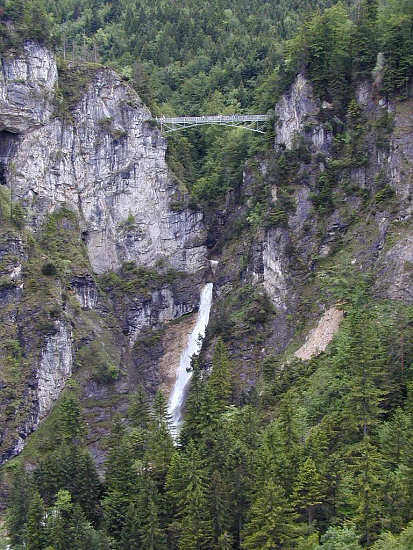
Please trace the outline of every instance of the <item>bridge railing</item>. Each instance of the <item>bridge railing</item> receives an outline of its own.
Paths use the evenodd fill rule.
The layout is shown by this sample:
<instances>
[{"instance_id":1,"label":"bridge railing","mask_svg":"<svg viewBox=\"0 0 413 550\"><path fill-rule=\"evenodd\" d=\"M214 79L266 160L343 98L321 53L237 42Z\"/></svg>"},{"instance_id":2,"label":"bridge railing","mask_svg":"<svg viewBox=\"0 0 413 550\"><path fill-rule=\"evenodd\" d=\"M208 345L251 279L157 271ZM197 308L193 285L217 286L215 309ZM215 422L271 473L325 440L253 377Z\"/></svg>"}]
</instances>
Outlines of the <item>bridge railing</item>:
<instances>
[{"instance_id":1,"label":"bridge railing","mask_svg":"<svg viewBox=\"0 0 413 550\"><path fill-rule=\"evenodd\" d=\"M154 119L157 122L167 124L192 124L236 122L263 122L270 119L271 115L266 114L248 115L250 114L242 115L238 115L216 115L194 116L172 117L167 117L161 116Z\"/></svg>"}]
</instances>

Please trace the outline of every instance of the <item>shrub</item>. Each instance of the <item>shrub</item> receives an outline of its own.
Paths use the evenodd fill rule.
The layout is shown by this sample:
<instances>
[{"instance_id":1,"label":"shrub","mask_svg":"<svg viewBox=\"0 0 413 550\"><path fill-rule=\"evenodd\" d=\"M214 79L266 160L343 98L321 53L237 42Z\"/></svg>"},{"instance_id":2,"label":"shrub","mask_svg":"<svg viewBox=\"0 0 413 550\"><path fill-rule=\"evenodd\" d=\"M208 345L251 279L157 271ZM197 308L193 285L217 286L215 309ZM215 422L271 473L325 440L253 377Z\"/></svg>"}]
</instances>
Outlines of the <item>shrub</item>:
<instances>
[{"instance_id":1,"label":"shrub","mask_svg":"<svg viewBox=\"0 0 413 550\"><path fill-rule=\"evenodd\" d=\"M46 262L48 263L43 264L42 269L42 274L46 276L54 276L57 274L57 270L55 265L51 262Z\"/></svg>"}]
</instances>

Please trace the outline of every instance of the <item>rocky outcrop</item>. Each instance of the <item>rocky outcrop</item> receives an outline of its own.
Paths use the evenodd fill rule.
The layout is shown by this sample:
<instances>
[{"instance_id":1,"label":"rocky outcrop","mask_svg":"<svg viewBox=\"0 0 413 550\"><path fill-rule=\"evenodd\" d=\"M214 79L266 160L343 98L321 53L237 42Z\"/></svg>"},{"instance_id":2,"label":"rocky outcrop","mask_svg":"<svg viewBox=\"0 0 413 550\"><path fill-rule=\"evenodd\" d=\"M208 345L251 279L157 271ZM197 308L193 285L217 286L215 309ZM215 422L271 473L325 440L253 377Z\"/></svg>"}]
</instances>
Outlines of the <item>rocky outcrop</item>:
<instances>
[{"instance_id":1,"label":"rocky outcrop","mask_svg":"<svg viewBox=\"0 0 413 550\"><path fill-rule=\"evenodd\" d=\"M399 241L394 244L390 249L382 253L376 266L376 279L375 290L378 295L383 295L393 300L400 300L409 304L413 304L413 232L412 228L405 237L402 236L404 232L402 227Z\"/></svg>"},{"instance_id":2,"label":"rocky outcrop","mask_svg":"<svg viewBox=\"0 0 413 550\"><path fill-rule=\"evenodd\" d=\"M275 152L265 158L260 157L253 168L246 168L238 199L229 197L224 228L243 218L253 223L244 226L243 232L224 245L216 273L215 300L211 320L211 336L203 353L204 368L210 367L215 335L219 334L226 340L241 392L253 387L259 377L259 368L266 355L278 354L283 360L290 357L290 350L299 348L297 358L308 359L324 350L338 329L342 314L320 289L321 273L335 267L338 273L356 271L373 273L375 279L371 289L377 299L399 300L407 304L413 303L413 230L412 226L413 138L412 99L392 104L373 95L370 83L362 83L356 91L352 115L337 111L335 106L318 100L305 76L300 75L275 107ZM254 316L255 331L248 329L255 308L244 304L264 290L275 312ZM263 193L265 181L266 205L261 199L260 208L255 207L255 196ZM260 223L251 228L258 212L265 212ZM273 213L279 216L273 225L271 218ZM241 291L248 285L248 296ZM317 327L308 334L308 326Z\"/></svg>"},{"instance_id":3,"label":"rocky outcrop","mask_svg":"<svg viewBox=\"0 0 413 550\"><path fill-rule=\"evenodd\" d=\"M50 51L32 42L27 42L24 46L22 52L16 56L6 55L2 58L0 77L0 131L5 131L13 133L22 133L47 123L52 117L54 110L54 89L57 82L57 73L56 60Z\"/></svg>"},{"instance_id":4,"label":"rocky outcrop","mask_svg":"<svg viewBox=\"0 0 413 550\"><path fill-rule=\"evenodd\" d=\"M277 308L281 310L287 310L287 301L291 301L292 297L290 294L291 286L290 275L288 267L288 258L286 252L286 248L288 244L288 236L285 230L277 228L267 232L265 238L262 251L263 265L263 285L268 294Z\"/></svg>"},{"instance_id":5,"label":"rocky outcrop","mask_svg":"<svg viewBox=\"0 0 413 550\"><path fill-rule=\"evenodd\" d=\"M76 298L83 309L88 310L92 310L96 308L98 301L98 290L95 283L93 279L90 275L86 275L81 277L79 276L72 279L71 285L75 294Z\"/></svg>"},{"instance_id":6,"label":"rocky outcrop","mask_svg":"<svg viewBox=\"0 0 413 550\"><path fill-rule=\"evenodd\" d=\"M176 190L174 180L168 172L165 160L166 143L156 128L152 128L149 122L151 115L133 91L112 71L104 69L96 72L77 106L72 111L72 124L56 118L51 122L22 135L12 159L12 170L9 163L5 173L7 183L13 187L14 196L27 210L28 222L34 231L39 227L45 216L63 204L78 213L92 268L98 273L119 268L124 261L135 261L141 265L154 266L160 261L165 261L176 269L193 272L206 266L202 213L185 208L177 212L170 209L170 201Z\"/></svg>"},{"instance_id":7,"label":"rocky outcrop","mask_svg":"<svg viewBox=\"0 0 413 550\"><path fill-rule=\"evenodd\" d=\"M38 422L48 414L48 413L64 387L66 382L72 374L72 350L71 331L63 322L57 321L55 334L47 336L44 346L41 352L37 375Z\"/></svg>"},{"instance_id":8,"label":"rocky outcrop","mask_svg":"<svg viewBox=\"0 0 413 550\"><path fill-rule=\"evenodd\" d=\"M281 99L275 107L275 143L276 149L282 146L289 150L298 145L298 140L304 138L310 142L315 150L327 153L332 139L332 135L318 119L318 115L321 109L329 110L331 107L327 102L322 103L314 96L311 84L302 74L299 74L296 79L289 92L283 95Z\"/></svg>"}]
</instances>

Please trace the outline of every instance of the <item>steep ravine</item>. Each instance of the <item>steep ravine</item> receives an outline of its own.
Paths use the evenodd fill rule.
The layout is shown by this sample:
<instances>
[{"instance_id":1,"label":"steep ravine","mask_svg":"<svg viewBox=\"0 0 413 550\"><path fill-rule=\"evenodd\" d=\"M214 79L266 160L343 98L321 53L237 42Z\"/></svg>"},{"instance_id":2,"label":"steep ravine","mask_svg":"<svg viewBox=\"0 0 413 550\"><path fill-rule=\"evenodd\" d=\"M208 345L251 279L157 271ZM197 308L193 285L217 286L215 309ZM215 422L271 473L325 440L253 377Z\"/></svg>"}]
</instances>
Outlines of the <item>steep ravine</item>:
<instances>
[{"instance_id":1,"label":"steep ravine","mask_svg":"<svg viewBox=\"0 0 413 550\"><path fill-rule=\"evenodd\" d=\"M322 295L319 275L330 268L373 272L372 288L376 297L412 303L413 232L412 227L413 138L412 99L392 104L375 96L367 83L359 84L351 113L334 113L330 104L320 102L307 79L301 74L275 107L275 140L272 149L246 164L241 187L227 196L218 224L210 223L208 236L201 212L188 208L186 191L175 182L165 163L166 142L148 120L150 113L137 96L113 71L91 65L74 103L66 106L54 57L46 50L28 42L21 56L4 58L0 86L0 204L1 208L0 259L1 456L4 461L22 451L28 436L49 413L68 379L76 386L88 430L87 443L98 466L104 459L102 442L115 412L125 413L129 396L141 383L151 395L160 387L169 392L174 378L173 367L186 343L204 282L214 279L214 300L206 339L201 354L201 367L209 367L216 336L225 339L231 360L235 400L242 402L261 375L262 361L273 354L286 361L306 342L305 356L324 350L341 319L340 305ZM221 259L211 274L206 255ZM338 311L335 325L330 324L330 311ZM207 251L206 242L215 247Z\"/></svg>"}]
</instances>

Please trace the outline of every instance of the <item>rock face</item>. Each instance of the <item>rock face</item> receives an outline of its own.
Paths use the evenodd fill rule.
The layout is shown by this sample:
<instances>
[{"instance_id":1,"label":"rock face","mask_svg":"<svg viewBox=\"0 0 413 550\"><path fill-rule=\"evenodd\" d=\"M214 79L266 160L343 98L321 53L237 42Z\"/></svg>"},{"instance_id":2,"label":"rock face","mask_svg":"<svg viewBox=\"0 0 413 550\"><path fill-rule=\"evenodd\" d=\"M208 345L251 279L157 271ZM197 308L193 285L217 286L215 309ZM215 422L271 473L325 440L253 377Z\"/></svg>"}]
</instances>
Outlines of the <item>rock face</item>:
<instances>
[{"instance_id":1,"label":"rock face","mask_svg":"<svg viewBox=\"0 0 413 550\"><path fill-rule=\"evenodd\" d=\"M336 111L334 106L319 100L313 93L311 84L303 75L299 76L275 107L275 133L274 152L245 170L239 196L228 206L224 229L243 217L254 220L250 213L265 212L258 227L244 226L243 234L222 245L223 251L217 268L215 285L216 297L210 322L212 334L203 353L204 367L210 367L215 335L220 335L226 340L241 392L256 384L265 357L273 354L288 359L298 347L297 358L306 359L324 350L338 328L342 313L334 308L334 302L325 303L319 287L320 276L325 269L335 268L373 273L374 281L371 289L377 299L399 300L406 304L413 304L413 226L412 222L413 192L413 102L411 98L393 105L375 96L369 83L361 83L355 94L353 107L358 127L354 128L348 114ZM244 304L254 295L259 297L263 289L275 311L254 316L254 308L265 313L265 303L259 299L248 309ZM255 196L264 193L267 201L254 208ZM280 216L274 224L270 218L274 213ZM252 316L255 320L253 329L249 326ZM249 285L248 296L241 290Z\"/></svg>"},{"instance_id":2,"label":"rock face","mask_svg":"<svg viewBox=\"0 0 413 550\"><path fill-rule=\"evenodd\" d=\"M51 119L54 109L53 101L54 97L54 88L57 82L57 71L55 58L48 50L32 42L28 42L24 46L23 52L17 56L5 56L2 60L2 69L0 73L0 131L5 131L13 133L22 133L45 124Z\"/></svg>"},{"instance_id":3,"label":"rock face","mask_svg":"<svg viewBox=\"0 0 413 550\"><path fill-rule=\"evenodd\" d=\"M290 150L297 145L297 140L304 137L315 149L323 152L327 152L332 136L320 122L317 117L321 109L330 109L329 105L325 103L321 104L319 100L314 97L311 84L302 74L299 74L291 88L288 94L284 95L275 107L275 141L276 149L284 145L286 149Z\"/></svg>"},{"instance_id":4,"label":"rock face","mask_svg":"<svg viewBox=\"0 0 413 550\"><path fill-rule=\"evenodd\" d=\"M1 461L20 453L28 436L49 411L70 376L79 382L81 407L89 427L88 442L97 463L101 464L105 455L100 443L115 412L125 413L129 393L141 384L150 392L171 386L174 376L170 363L184 344L186 325L167 325L196 310L208 267L202 214L185 206L185 196L168 171L165 160L166 142L150 121L151 115L134 92L112 71L96 67L64 118L54 115L55 89L59 82L53 55L30 42L18 58L4 58L0 97L0 212L7 221L0 229L0 362ZM214 265L216 295L204 355L204 367L209 365L215 335L226 337L238 385L233 392L241 400L260 375L259 368L266 356L301 346L295 335L322 320L297 355L305 359L324 349L339 324L340 312L321 306L315 281L323 266L340 261L376 275L373 291L379 297L413 303L412 280L413 109L411 100L393 106L374 98L369 85L363 82L355 96L364 129L347 158L343 152L351 141L351 125L343 113L333 116L333 105L319 102L306 78L301 74L275 107L275 149L253 167L245 167L242 188L228 196L223 212L214 213L217 223L211 225L208 243L219 243L214 253L220 263ZM349 133L340 148L338 130L333 140L332 123ZM45 271L51 255L57 266L56 273ZM234 235L233 226L246 219L240 234ZM23 211L27 230L18 225ZM262 212L261 222L253 225Z\"/></svg>"},{"instance_id":5,"label":"rock face","mask_svg":"<svg viewBox=\"0 0 413 550\"><path fill-rule=\"evenodd\" d=\"M185 191L179 189L165 162L166 142L151 122L151 114L133 90L113 71L93 66L75 94L77 101L57 113L62 94L55 58L49 51L29 41L18 55L3 57L0 75L0 215L7 211L7 224L0 228L0 410L1 415L0 444L1 462L21 452L27 437L47 415L70 377L77 378L81 386L80 399L92 432L101 433L97 426L100 417L107 422L116 410L124 410L128 393L141 383L152 392L163 382L163 373L158 366L164 348L144 350L146 344L137 342L142 332L163 331L168 322L196 310L205 272L209 265L206 256L206 236L202 213L186 207ZM63 233L62 243L72 241L72 248L87 249L82 259L67 256L53 248L62 262L58 276L42 279L41 262L47 262L53 244L54 232L47 237L44 232L52 214L66 209L75 215L66 219L64 213L53 231ZM142 278L152 272L156 281L148 280L146 288L137 274L135 288L102 290L98 277L109 271L120 271L125 262L142 270ZM90 436L91 448L99 461L103 456L96 437ZM21 380L14 380L10 360L21 364ZM24 218L25 233L12 215L13 209ZM30 256L30 242L37 242L38 249ZM71 263L68 277L63 266ZM116 275L112 274L119 284L126 284ZM75 87L78 83L74 77L69 85ZM99 408L89 403L99 400ZM31 270L39 274L30 279Z\"/></svg>"},{"instance_id":6,"label":"rock face","mask_svg":"<svg viewBox=\"0 0 413 550\"><path fill-rule=\"evenodd\" d=\"M133 91L111 70L98 70L72 114L73 123L68 123L56 118L48 123L21 136L13 157L12 170L9 163L5 173L6 180L13 188L14 199L20 201L29 211L29 222L33 229L39 227L46 214L65 204L79 215L84 238L93 270L97 273L118 269L123 261L137 261L140 265L153 266L162 260L179 270L193 272L205 267L205 234L202 223L202 214L186 208L178 212L170 209L170 201L176 191L176 186L168 172L165 160L166 142L148 121L152 116ZM39 114L39 118L47 118L49 113L46 109ZM28 123L24 116L20 125Z\"/></svg>"},{"instance_id":7,"label":"rock face","mask_svg":"<svg viewBox=\"0 0 413 550\"><path fill-rule=\"evenodd\" d=\"M51 408L53 403L58 397L64 387L67 380L72 374L72 338L71 331L61 322L57 322L56 333L47 337L44 347L41 352L37 377L38 417L38 422L47 415Z\"/></svg>"}]
</instances>

